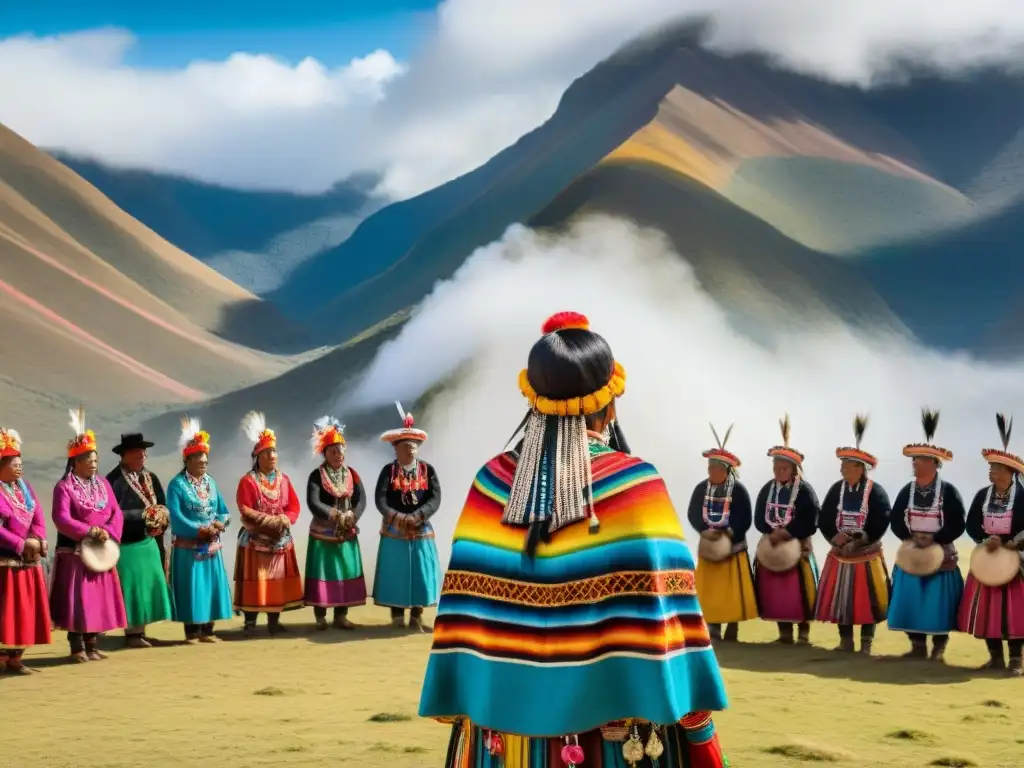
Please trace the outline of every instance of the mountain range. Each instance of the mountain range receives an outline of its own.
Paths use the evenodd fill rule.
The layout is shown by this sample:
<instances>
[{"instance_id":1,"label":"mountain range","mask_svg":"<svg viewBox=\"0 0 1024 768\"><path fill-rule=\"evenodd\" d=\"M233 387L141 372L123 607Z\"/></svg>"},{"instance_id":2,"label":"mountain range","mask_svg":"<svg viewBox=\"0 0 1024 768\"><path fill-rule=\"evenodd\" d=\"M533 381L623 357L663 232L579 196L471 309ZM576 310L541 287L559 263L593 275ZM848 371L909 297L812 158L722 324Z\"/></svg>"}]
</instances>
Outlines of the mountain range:
<instances>
[{"instance_id":1,"label":"mountain range","mask_svg":"<svg viewBox=\"0 0 1024 768\"><path fill-rule=\"evenodd\" d=\"M176 434L177 413L186 406L215 432L231 430L249 407L273 409L282 439L306 440L310 421L332 402L440 279L450 278L474 250L499 238L514 222L557 231L585 213L608 213L661 229L739 330L770 343L772 328L832 322L868 332L900 333L934 349L1007 360L1022 351L1015 329L1024 312L1015 287L1024 276L1015 248L1024 233L1024 77L982 68L955 77L909 68L869 90L784 71L762 56L721 56L702 47L702 29L686 24L627 46L570 85L550 119L477 169L419 196L381 207L370 176L347 180L320 196L243 192L152 172L113 170L87 159L44 154L9 132L0 133L0 257L19 267L2 275L5 359L16 360L0 377L0 388L13 393L23 429L53 448L51 434L61 431L60 407L83 398L110 430L142 422L147 431ZM377 429L382 414L345 414L351 431Z\"/></svg>"}]
</instances>

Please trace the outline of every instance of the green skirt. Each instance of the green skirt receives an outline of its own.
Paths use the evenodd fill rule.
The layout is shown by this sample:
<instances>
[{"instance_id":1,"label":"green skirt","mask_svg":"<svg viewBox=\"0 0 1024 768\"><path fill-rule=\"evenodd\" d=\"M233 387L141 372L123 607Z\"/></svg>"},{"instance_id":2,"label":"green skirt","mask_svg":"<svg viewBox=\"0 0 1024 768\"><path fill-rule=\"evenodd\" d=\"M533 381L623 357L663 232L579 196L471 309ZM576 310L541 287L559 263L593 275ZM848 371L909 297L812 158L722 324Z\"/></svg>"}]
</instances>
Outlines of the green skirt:
<instances>
[{"instance_id":1,"label":"green skirt","mask_svg":"<svg viewBox=\"0 0 1024 768\"><path fill-rule=\"evenodd\" d=\"M165 573L158 546L154 538L150 537L143 541L121 546L117 570L121 584L129 628L139 627L171 618L171 605Z\"/></svg>"},{"instance_id":2,"label":"green skirt","mask_svg":"<svg viewBox=\"0 0 1024 768\"><path fill-rule=\"evenodd\" d=\"M310 537L308 546L306 560L304 601L307 605L319 607L351 607L365 604L367 596L360 550L358 540L339 542L330 542Z\"/></svg>"}]
</instances>

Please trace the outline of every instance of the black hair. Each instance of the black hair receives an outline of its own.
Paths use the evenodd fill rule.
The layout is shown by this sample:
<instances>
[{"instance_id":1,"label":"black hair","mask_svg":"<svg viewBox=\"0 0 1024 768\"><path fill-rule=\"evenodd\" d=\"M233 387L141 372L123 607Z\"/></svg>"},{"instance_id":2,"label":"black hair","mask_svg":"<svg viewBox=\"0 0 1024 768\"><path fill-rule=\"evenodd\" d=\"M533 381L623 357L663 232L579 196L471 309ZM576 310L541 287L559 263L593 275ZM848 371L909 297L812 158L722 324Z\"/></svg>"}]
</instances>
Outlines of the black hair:
<instances>
[{"instance_id":1,"label":"black hair","mask_svg":"<svg viewBox=\"0 0 1024 768\"><path fill-rule=\"evenodd\" d=\"M557 400L586 396L606 386L614 371L615 359L608 342L600 335L587 329L569 328L543 335L533 346L528 356L527 375L531 385L538 395ZM614 450L629 454L630 449L617 418L611 421L609 446ZM608 407L585 418L589 427L593 427L603 422ZM528 412L513 434L512 439L524 428L528 417ZM514 450L519 454L522 443L520 439Z\"/></svg>"},{"instance_id":2,"label":"black hair","mask_svg":"<svg viewBox=\"0 0 1024 768\"><path fill-rule=\"evenodd\" d=\"M12 462L15 456L5 456L0 458L0 468Z\"/></svg>"},{"instance_id":3,"label":"black hair","mask_svg":"<svg viewBox=\"0 0 1024 768\"><path fill-rule=\"evenodd\" d=\"M529 381L538 395L558 400L586 396L604 387L613 373L615 360L610 347L603 337L589 330L572 328L543 335L534 345L529 354L527 369Z\"/></svg>"}]
</instances>

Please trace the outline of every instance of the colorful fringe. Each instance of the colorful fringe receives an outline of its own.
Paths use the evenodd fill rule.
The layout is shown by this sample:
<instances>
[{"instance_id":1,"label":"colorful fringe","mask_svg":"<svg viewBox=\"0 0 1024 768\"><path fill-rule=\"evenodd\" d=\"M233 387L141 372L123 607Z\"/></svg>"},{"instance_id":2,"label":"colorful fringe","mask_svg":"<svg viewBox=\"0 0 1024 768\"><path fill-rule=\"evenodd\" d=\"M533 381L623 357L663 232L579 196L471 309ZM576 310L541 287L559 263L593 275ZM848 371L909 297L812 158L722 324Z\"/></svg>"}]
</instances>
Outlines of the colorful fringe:
<instances>
[{"instance_id":1,"label":"colorful fringe","mask_svg":"<svg viewBox=\"0 0 1024 768\"><path fill-rule=\"evenodd\" d=\"M487 731L465 720L461 720L452 726L444 768L566 768L560 753L565 744L564 738L531 738ZM636 764L638 768L728 768L729 763L723 754L710 713L695 713L685 717L678 723L658 730L665 751L656 763L646 756ZM598 729L572 739L583 749L584 758L577 768L630 768L623 754L623 742L606 740ZM651 728L645 724L640 726L642 743ZM499 755L489 748L496 743L502 747Z\"/></svg>"},{"instance_id":2,"label":"colorful fringe","mask_svg":"<svg viewBox=\"0 0 1024 768\"><path fill-rule=\"evenodd\" d=\"M502 525L501 519L515 469L514 458L505 454L489 462L477 475L456 528L449 571L445 576L419 714L447 720L463 717L500 732L527 735L584 733L612 721L635 718L661 724L674 723L691 712L726 708L725 688L696 595L693 560L662 479L650 464L617 452L593 459L594 503L601 527L595 532L584 522L564 527L539 547L535 561L523 558L525 528Z\"/></svg>"}]
</instances>

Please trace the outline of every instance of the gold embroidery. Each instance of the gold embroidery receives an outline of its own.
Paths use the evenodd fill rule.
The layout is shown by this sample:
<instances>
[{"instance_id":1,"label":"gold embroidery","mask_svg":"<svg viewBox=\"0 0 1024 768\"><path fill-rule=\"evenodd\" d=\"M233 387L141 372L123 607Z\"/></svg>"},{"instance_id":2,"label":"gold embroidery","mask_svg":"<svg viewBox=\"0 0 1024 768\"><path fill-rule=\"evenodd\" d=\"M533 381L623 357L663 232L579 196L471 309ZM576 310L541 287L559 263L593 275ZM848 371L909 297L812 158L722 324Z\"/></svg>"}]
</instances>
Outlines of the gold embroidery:
<instances>
[{"instance_id":1,"label":"gold embroidery","mask_svg":"<svg viewBox=\"0 0 1024 768\"><path fill-rule=\"evenodd\" d=\"M461 594L538 607L554 607L575 604L595 603L611 597L623 595L648 596L688 596L696 594L694 573L690 569L654 572L638 571L614 573L576 581L556 584L534 584L460 571L449 571L445 576L442 589L443 594Z\"/></svg>"}]
</instances>

